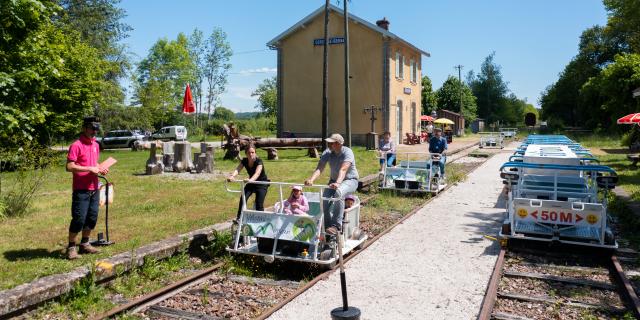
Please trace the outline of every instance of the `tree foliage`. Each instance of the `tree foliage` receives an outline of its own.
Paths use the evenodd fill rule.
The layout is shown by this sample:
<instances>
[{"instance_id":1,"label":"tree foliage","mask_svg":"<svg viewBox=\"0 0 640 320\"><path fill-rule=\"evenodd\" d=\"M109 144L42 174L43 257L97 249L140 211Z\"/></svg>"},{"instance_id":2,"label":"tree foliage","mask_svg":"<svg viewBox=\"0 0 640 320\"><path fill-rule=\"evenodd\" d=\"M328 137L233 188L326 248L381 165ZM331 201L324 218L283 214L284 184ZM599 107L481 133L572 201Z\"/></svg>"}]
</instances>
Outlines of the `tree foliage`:
<instances>
[{"instance_id":1,"label":"tree foliage","mask_svg":"<svg viewBox=\"0 0 640 320\"><path fill-rule=\"evenodd\" d=\"M187 83L193 83L195 79L195 71L196 67L189 53L188 40L184 34L180 33L175 40L160 39L152 46L147 57L140 62L137 69L137 77L135 85L135 96L149 115L153 116L155 126L170 120L171 114L181 110L184 89Z\"/></svg>"},{"instance_id":2,"label":"tree foliage","mask_svg":"<svg viewBox=\"0 0 640 320\"><path fill-rule=\"evenodd\" d=\"M72 29L54 24L52 17L58 17L62 8L53 1L16 0L3 2L0 24L4 26L0 30L0 75L0 144L6 148L14 148L23 144L29 140L35 140L41 143L50 143L54 137L72 134L78 129L81 117L93 113L93 109L99 98L99 92L107 85L103 78L108 66L97 50L82 40L80 34Z\"/></svg>"},{"instance_id":3,"label":"tree foliage","mask_svg":"<svg viewBox=\"0 0 640 320\"><path fill-rule=\"evenodd\" d=\"M437 90L434 94L437 104L440 109L444 109L460 113L461 112L467 122L470 123L477 118L476 112L477 112L476 98L470 88L455 77L449 76L440 89ZM460 109L460 91L462 91L462 112Z\"/></svg>"},{"instance_id":4,"label":"tree foliage","mask_svg":"<svg viewBox=\"0 0 640 320\"><path fill-rule=\"evenodd\" d=\"M208 115L210 115L213 109L220 101L220 95L225 92L226 88L228 72L231 68L230 59L232 55L232 50L227 38L226 32L219 28L215 28L207 40L206 44L207 52L205 56L205 61L203 73L207 81L207 87L206 92L207 102L206 106Z\"/></svg>"},{"instance_id":5,"label":"tree foliage","mask_svg":"<svg viewBox=\"0 0 640 320\"><path fill-rule=\"evenodd\" d=\"M437 108L437 100L435 92L433 91L431 79L427 75L423 76L421 81L422 83L421 100L422 108L422 114L430 115L433 110L434 112Z\"/></svg>"},{"instance_id":6,"label":"tree foliage","mask_svg":"<svg viewBox=\"0 0 640 320\"><path fill-rule=\"evenodd\" d=\"M224 122L230 121L235 119L235 113L231 110L220 106L215 109L213 116L214 119L220 119L226 121Z\"/></svg>"},{"instance_id":7,"label":"tree foliage","mask_svg":"<svg viewBox=\"0 0 640 320\"><path fill-rule=\"evenodd\" d=\"M258 97L258 105L255 107L258 109L265 115L270 116L276 116L277 110L277 82L276 77L272 77L263 80L256 90L252 92L251 97Z\"/></svg>"},{"instance_id":8,"label":"tree foliage","mask_svg":"<svg viewBox=\"0 0 640 320\"><path fill-rule=\"evenodd\" d=\"M637 110L639 102L631 97L631 91L640 86L637 80L637 55L640 51L640 2L633 0L604 0L605 7L608 12L608 21L605 27L597 26L586 29L581 36L577 54L559 75L559 79L543 92L540 101L543 111L543 117L572 126L581 126L598 129L620 131L629 128L615 125L615 119Z\"/></svg>"}]
</instances>

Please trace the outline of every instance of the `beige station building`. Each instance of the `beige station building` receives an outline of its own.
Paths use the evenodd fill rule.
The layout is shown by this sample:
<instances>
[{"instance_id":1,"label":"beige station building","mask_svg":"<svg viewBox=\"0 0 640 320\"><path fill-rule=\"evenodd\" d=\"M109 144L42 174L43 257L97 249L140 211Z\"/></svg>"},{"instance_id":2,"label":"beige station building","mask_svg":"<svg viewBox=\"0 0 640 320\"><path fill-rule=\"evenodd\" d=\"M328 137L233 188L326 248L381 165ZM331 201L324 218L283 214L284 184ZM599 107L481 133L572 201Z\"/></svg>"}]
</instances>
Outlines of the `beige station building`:
<instances>
[{"instance_id":1,"label":"beige station building","mask_svg":"<svg viewBox=\"0 0 640 320\"><path fill-rule=\"evenodd\" d=\"M374 106L382 112L376 112L375 132L379 134L389 131L396 142L402 142L406 137L406 133L418 133L420 128L422 61L422 56L430 57L429 53L420 49L389 31L389 22L384 18L373 24L349 13L350 95L352 140L355 145L364 145L367 133L371 131L371 113L364 113L365 108ZM277 51L277 76L278 98L277 128L279 138L285 133L291 133L298 137L320 137L322 130L324 14L324 5L267 43L268 47ZM341 8L331 5L329 19L328 78L329 132L345 133L344 44L344 16Z\"/></svg>"}]
</instances>

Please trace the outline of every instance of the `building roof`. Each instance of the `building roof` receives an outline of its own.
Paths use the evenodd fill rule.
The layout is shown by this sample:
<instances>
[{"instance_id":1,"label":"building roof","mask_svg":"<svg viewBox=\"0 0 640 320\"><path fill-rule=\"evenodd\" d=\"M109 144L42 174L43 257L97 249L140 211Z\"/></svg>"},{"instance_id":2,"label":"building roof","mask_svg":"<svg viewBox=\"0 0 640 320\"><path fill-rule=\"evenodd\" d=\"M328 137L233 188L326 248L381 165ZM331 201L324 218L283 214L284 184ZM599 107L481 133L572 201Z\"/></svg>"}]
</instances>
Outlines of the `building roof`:
<instances>
[{"instance_id":1,"label":"building roof","mask_svg":"<svg viewBox=\"0 0 640 320\"><path fill-rule=\"evenodd\" d=\"M324 13L324 5L319 8L274 38L267 43L268 48L277 48L280 41L301 28L312 20L317 16ZM385 36L403 43L408 46L426 56L430 58L430 53L422 50L413 45L407 41L392 33L387 30L360 18L352 14L348 14L350 19L368 28ZM329 10L335 12L340 15L343 15L343 10L333 5L329 5Z\"/></svg>"}]
</instances>

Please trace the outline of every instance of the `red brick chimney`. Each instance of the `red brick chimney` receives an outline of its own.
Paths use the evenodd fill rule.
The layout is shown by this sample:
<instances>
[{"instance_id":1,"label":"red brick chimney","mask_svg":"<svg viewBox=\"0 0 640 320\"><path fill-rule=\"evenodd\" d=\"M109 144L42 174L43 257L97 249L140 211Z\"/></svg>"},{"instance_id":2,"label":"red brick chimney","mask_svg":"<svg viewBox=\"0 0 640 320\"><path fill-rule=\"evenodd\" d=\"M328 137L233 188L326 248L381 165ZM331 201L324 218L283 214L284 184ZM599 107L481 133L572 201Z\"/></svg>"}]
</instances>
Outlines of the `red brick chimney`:
<instances>
[{"instance_id":1,"label":"red brick chimney","mask_svg":"<svg viewBox=\"0 0 640 320\"><path fill-rule=\"evenodd\" d=\"M381 20L376 21L376 24L377 26L386 30L390 30L389 29L390 22L385 18L387 17L383 17L383 19Z\"/></svg>"}]
</instances>

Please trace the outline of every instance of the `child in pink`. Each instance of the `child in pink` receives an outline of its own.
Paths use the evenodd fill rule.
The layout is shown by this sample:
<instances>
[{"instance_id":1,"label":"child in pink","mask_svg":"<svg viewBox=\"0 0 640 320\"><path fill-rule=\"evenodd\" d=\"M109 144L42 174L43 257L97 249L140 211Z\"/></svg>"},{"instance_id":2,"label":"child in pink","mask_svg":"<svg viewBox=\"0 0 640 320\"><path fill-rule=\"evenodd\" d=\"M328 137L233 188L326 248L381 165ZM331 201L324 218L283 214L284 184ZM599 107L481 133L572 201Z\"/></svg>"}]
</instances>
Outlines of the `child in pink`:
<instances>
[{"instance_id":1,"label":"child in pink","mask_svg":"<svg viewBox=\"0 0 640 320\"><path fill-rule=\"evenodd\" d=\"M289 198L283 202L284 213L289 214L302 215L306 214L309 210L309 206L308 201L304 195L303 195L301 186L293 186L291 193Z\"/></svg>"}]
</instances>

